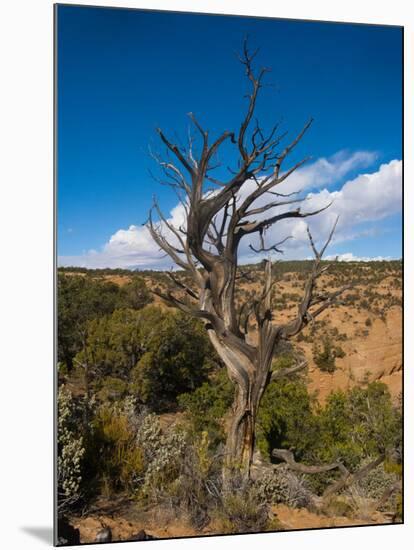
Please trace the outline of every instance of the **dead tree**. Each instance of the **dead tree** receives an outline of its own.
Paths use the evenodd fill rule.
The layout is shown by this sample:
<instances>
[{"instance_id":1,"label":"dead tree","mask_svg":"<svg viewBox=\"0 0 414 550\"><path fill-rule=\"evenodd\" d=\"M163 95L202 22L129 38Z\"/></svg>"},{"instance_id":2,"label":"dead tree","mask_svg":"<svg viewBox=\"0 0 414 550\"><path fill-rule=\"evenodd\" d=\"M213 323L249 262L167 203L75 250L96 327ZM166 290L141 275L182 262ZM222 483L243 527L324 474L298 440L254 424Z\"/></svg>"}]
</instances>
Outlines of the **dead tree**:
<instances>
[{"instance_id":1,"label":"dead tree","mask_svg":"<svg viewBox=\"0 0 414 550\"><path fill-rule=\"evenodd\" d=\"M295 336L309 323L335 302L344 289L329 293L317 291L317 281L327 268L321 264L322 256L333 236L334 227L322 249L318 251L309 230L309 239L315 258L295 320L280 325L273 320L271 304L272 278L272 263L266 260L263 289L261 294L239 307L234 296L238 279L238 250L243 237L258 236L259 245L251 248L257 253L278 252L286 238L265 246L265 230L283 220L308 218L325 210L329 204L318 210L303 211L301 203L306 200L296 193L284 194L279 192L280 185L309 159L305 158L285 170L284 163L310 127L313 119L307 122L295 138L283 148L279 147L285 134L279 134L279 123L267 134L255 119L256 102L267 69L253 71L252 62L257 52L250 53L245 41L241 59L250 87L246 113L237 132L225 131L213 141L193 114L189 114L199 145L196 151L194 136L190 135L188 146L184 147L170 140L161 129L156 130L166 151L165 155L153 154L162 172L162 182L174 188L185 212L185 222L179 227L174 226L163 214L156 200L150 212L147 226L155 242L194 283L189 286L173 273L169 273L180 292L159 292L160 296L169 304L203 321L211 341L235 386L235 397L227 433L224 480L235 467L242 472L244 479L248 479L254 446L255 424L260 400L272 378L272 360L278 344ZM236 169L230 169L227 181L215 177L219 149L233 146L238 158ZM289 375L304 368L306 363L302 362L287 371L273 376ZM253 185L247 193L244 184Z\"/></svg>"}]
</instances>

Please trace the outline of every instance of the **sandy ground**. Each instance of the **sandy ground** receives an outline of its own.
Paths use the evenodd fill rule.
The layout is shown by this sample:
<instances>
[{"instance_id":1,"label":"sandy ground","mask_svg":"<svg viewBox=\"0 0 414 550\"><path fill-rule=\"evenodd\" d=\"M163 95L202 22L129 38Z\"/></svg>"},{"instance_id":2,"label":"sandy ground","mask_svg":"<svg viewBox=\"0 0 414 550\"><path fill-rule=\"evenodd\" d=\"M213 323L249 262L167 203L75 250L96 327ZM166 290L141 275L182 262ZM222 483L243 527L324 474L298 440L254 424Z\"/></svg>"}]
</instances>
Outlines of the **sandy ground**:
<instances>
[{"instance_id":1,"label":"sandy ground","mask_svg":"<svg viewBox=\"0 0 414 550\"><path fill-rule=\"evenodd\" d=\"M221 533L214 529L214 524L198 532L186 522L181 519L168 518L164 512L160 513L153 511L145 514L141 514L141 518L134 517L134 512L130 511L120 515L109 515L101 514L83 518L72 518L71 522L75 528L79 529L82 543L94 542L97 534L103 527L109 527L112 532L112 541L130 541L139 531L144 530L148 534L157 538L192 537L210 535L217 535ZM281 530L288 530L311 529L349 526L376 525L390 523L390 519L378 512L373 513L369 518L363 519L322 515L311 512L304 508L294 509L284 505L272 506L272 512L281 524Z\"/></svg>"}]
</instances>

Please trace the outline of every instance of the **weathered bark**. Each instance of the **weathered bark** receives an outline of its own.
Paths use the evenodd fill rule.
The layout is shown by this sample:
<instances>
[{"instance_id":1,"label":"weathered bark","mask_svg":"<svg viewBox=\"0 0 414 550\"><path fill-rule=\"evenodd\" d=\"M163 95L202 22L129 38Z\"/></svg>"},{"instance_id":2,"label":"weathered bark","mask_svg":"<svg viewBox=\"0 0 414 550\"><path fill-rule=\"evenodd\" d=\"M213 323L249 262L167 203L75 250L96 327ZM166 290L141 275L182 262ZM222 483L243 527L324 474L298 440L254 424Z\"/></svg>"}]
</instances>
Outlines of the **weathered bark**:
<instances>
[{"instance_id":1,"label":"weathered bark","mask_svg":"<svg viewBox=\"0 0 414 550\"><path fill-rule=\"evenodd\" d=\"M210 340L227 369L228 375L235 387L234 401L228 416L228 422L223 473L223 478L225 486L229 485L234 474L238 473L245 482L249 479L255 441L255 428L257 415L261 399L265 390L271 379L271 371L273 354L277 341L278 332L271 324L271 316L267 314L270 307L271 263L266 262L266 280L263 301L259 301L256 313L256 319L258 323L259 339L258 345L254 348L247 344L237 325L233 332L238 331L238 336L226 329L221 333L211 327L208 331ZM206 291L203 296L201 307L210 308L213 302ZM227 310L228 319L226 325L231 327L234 317L234 312ZM224 297L223 312L225 319L228 297ZM259 310L262 305L265 310L265 314Z\"/></svg>"},{"instance_id":2,"label":"weathered bark","mask_svg":"<svg viewBox=\"0 0 414 550\"><path fill-rule=\"evenodd\" d=\"M274 449L272 452L272 456L276 458L285 462L291 470L306 474L313 474L322 473L336 469L338 469L342 472L343 476L350 476L349 472L342 463L338 462L320 465L309 465L300 463L295 460L292 452L284 449Z\"/></svg>"},{"instance_id":3,"label":"weathered bark","mask_svg":"<svg viewBox=\"0 0 414 550\"><path fill-rule=\"evenodd\" d=\"M209 330L208 334L213 345L222 361L226 366L229 378L233 382L235 390L234 400L227 419L227 437L225 449L223 477L225 484L228 484L235 470L241 473L243 478L248 478L253 454L255 420L258 407L258 401L253 390L255 383L254 376L255 368L254 359L239 348L231 346L218 338L214 330Z\"/></svg>"},{"instance_id":4,"label":"weathered bark","mask_svg":"<svg viewBox=\"0 0 414 550\"><path fill-rule=\"evenodd\" d=\"M234 401L229 415L223 475L224 481L227 485L235 470L241 477L245 482L249 479L254 450L255 440L255 428L257 415L261 399L268 382L263 383L261 379L254 378L248 382L247 387L236 384ZM263 372L265 369L269 374L271 365L262 365ZM271 378L268 373L267 380Z\"/></svg>"},{"instance_id":5,"label":"weathered bark","mask_svg":"<svg viewBox=\"0 0 414 550\"><path fill-rule=\"evenodd\" d=\"M341 479L327 487L323 495L324 498L328 497L359 481L369 474L369 472L376 468L380 464L384 461L385 455L382 454L368 464L357 471L351 474L350 472L344 473Z\"/></svg>"}]
</instances>

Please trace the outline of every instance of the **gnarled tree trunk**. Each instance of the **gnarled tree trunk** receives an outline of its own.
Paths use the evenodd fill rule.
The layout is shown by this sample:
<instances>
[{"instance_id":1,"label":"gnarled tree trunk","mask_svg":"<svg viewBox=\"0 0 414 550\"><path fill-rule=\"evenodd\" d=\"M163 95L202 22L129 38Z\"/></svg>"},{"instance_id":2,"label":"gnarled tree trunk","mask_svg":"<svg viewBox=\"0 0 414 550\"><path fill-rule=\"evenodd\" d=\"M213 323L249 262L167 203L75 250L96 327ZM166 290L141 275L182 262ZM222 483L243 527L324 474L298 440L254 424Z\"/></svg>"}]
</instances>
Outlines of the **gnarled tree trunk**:
<instances>
[{"instance_id":1,"label":"gnarled tree trunk","mask_svg":"<svg viewBox=\"0 0 414 550\"><path fill-rule=\"evenodd\" d=\"M235 471L241 474L242 480L247 481L250 477L250 469L253 457L255 441L255 429L258 410L265 387L261 390L258 386L257 382L253 381L249 386L247 392L243 391L240 387L236 387L234 400L229 417L229 421L225 451L225 459L223 473L224 482L228 485Z\"/></svg>"},{"instance_id":2,"label":"gnarled tree trunk","mask_svg":"<svg viewBox=\"0 0 414 550\"><path fill-rule=\"evenodd\" d=\"M261 398L270 379L271 360L259 366L255 363L251 363L249 357L241 358L237 364L233 358L229 359L228 351L224 349L222 345L218 344L213 336L213 344L219 356L226 365L229 376L235 386L234 400L227 417L226 426L226 439L223 474L224 485L229 485L235 473L240 474L242 479L246 481L250 476L250 468L254 452L256 419ZM240 373L241 371L250 373L245 377L233 373ZM243 362L243 368L240 367Z\"/></svg>"}]
</instances>

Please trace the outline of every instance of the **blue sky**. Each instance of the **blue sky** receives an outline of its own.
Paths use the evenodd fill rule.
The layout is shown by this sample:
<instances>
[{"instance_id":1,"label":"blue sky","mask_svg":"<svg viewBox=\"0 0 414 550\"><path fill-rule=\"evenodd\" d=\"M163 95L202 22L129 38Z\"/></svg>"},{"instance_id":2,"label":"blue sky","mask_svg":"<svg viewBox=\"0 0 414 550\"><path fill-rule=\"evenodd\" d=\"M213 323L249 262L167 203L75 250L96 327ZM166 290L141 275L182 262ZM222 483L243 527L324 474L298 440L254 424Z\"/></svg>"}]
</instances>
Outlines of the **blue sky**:
<instances>
[{"instance_id":1,"label":"blue sky","mask_svg":"<svg viewBox=\"0 0 414 550\"><path fill-rule=\"evenodd\" d=\"M57 19L58 85L58 254L62 265L157 267L158 261L142 231L154 193L168 216L178 201L170 190L157 184L148 173L155 167L147 148L160 149L155 130L160 125L168 135L186 139L189 125L188 112L194 112L202 124L213 134L238 128L246 106L247 81L236 56L247 34L252 47L261 47L255 63L272 68L258 103L257 116L266 128L270 128L276 120L282 120L282 128L293 136L311 115L316 120L290 161L312 154L310 166L302 175L307 191L321 197L323 192L336 193L342 220L346 217L330 253L369 257L401 257L401 251L401 122L402 97L401 28L340 24L83 7L59 6ZM305 247L293 246L285 257L306 257ZM301 227L292 228L300 243ZM325 231L322 221L315 229ZM360 191L361 205L355 198Z\"/></svg>"}]
</instances>

